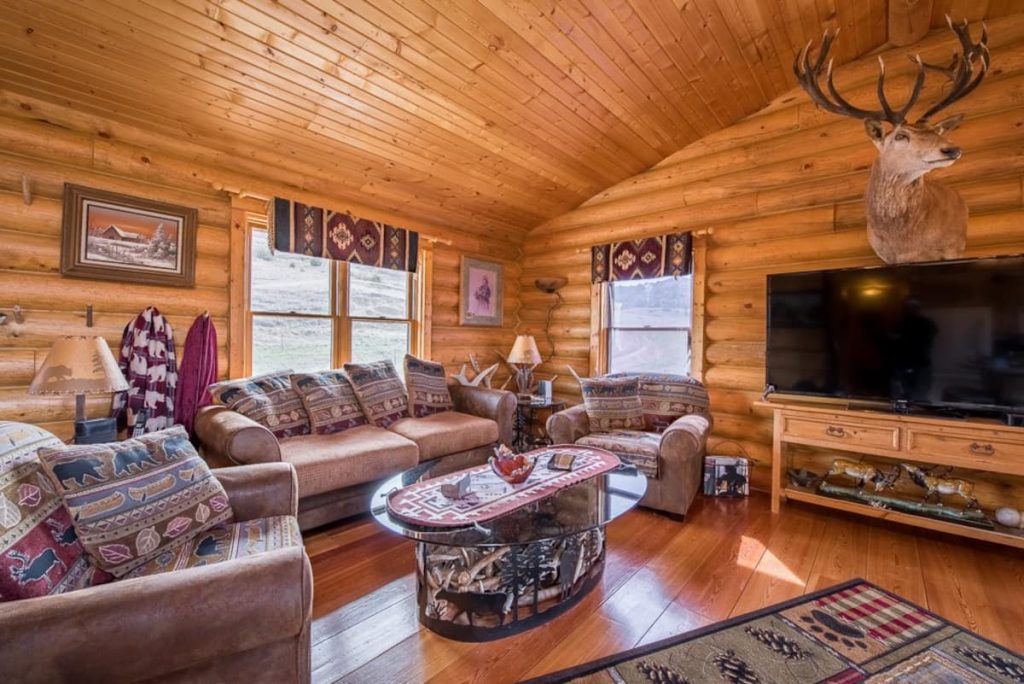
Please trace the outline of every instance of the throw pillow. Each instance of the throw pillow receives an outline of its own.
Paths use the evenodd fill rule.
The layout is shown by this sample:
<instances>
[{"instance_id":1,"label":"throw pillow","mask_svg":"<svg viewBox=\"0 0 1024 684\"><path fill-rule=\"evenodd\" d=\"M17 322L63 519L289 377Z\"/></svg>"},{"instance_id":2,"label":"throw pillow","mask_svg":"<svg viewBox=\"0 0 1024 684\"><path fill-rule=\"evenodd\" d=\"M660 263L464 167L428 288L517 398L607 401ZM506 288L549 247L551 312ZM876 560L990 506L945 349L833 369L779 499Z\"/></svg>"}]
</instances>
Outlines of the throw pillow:
<instances>
[{"instance_id":1,"label":"throw pillow","mask_svg":"<svg viewBox=\"0 0 1024 684\"><path fill-rule=\"evenodd\" d=\"M309 418L299 396L293 388L290 380L291 370L275 372L238 380L220 382L210 386L209 391L214 402L224 405L266 427L279 439L308 434L310 430Z\"/></svg>"},{"instance_id":2,"label":"throw pillow","mask_svg":"<svg viewBox=\"0 0 1024 684\"><path fill-rule=\"evenodd\" d=\"M219 524L233 520L233 514L225 491L188 439L188 434L181 425L118 443L44 448L38 453L43 466L70 512L80 542L99 567L117 577Z\"/></svg>"},{"instance_id":3,"label":"throw pillow","mask_svg":"<svg viewBox=\"0 0 1024 684\"><path fill-rule=\"evenodd\" d=\"M644 430L644 415L638 392L638 382L634 379L618 379L597 378L580 380L586 413L589 419L592 432L609 432L615 430Z\"/></svg>"},{"instance_id":4,"label":"throw pillow","mask_svg":"<svg viewBox=\"0 0 1024 684\"><path fill-rule=\"evenodd\" d=\"M61 441L48 432L32 425L13 422L0 422L0 602L62 593L110 581L112 577L94 566L79 541L68 512L42 467L37 455L38 449L62 446Z\"/></svg>"},{"instance_id":5,"label":"throw pillow","mask_svg":"<svg viewBox=\"0 0 1024 684\"><path fill-rule=\"evenodd\" d=\"M318 373L292 374L290 380L293 388L299 396L309 418L312 431L317 434L329 434L368 424L348 377L340 369Z\"/></svg>"},{"instance_id":6,"label":"throw pillow","mask_svg":"<svg viewBox=\"0 0 1024 684\"><path fill-rule=\"evenodd\" d=\"M421 417L452 410L453 402L446 381L446 376L444 366L438 363L422 360L407 354L404 359L405 371L405 380L408 392L411 413L413 417Z\"/></svg>"},{"instance_id":7,"label":"throw pillow","mask_svg":"<svg viewBox=\"0 0 1024 684\"><path fill-rule=\"evenodd\" d=\"M344 368L348 376L365 415L373 425L386 428L399 419L410 415L406 390L393 365L389 360L366 364L345 364Z\"/></svg>"},{"instance_id":8,"label":"throw pillow","mask_svg":"<svg viewBox=\"0 0 1024 684\"><path fill-rule=\"evenodd\" d=\"M659 432L663 432L679 417L690 414L709 415L709 403L707 391L701 382L689 376L663 373L621 373L606 375L605 379L636 379L638 383L638 391L644 411L646 430Z\"/></svg>"}]
</instances>

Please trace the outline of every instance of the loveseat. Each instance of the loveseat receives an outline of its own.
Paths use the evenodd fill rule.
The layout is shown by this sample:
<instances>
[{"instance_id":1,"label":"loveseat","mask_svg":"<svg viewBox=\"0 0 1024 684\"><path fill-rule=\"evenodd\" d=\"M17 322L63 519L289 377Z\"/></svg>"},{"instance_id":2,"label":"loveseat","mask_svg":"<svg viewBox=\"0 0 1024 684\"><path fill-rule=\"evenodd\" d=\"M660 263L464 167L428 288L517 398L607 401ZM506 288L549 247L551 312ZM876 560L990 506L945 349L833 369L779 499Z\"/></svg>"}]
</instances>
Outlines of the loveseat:
<instances>
[{"instance_id":1,"label":"loveseat","mask_svg":"<svg viewBox=\"0 0 1024 684\"><path fill-rule=\"evenodd\" d=\"M178 561L166 568L152 561L121 579L58 593L0 602L0 682L155 682L240 681L308 682L310 677L310 633L312 602L312 570L296 528L298 491L293 467L283 463L220 469L214 473L226 493L235 522L203 534L214 542L199 545L188 565L203 564L178 570ZM0 428L8 428L0 440L0 458L18 448L17 435L39 438L39 428L9 429L20 424L5 423ZM22 497L22 526L39 518L35 514L36 499ZM247 546L216 542L241 535L251 539L258 532L258 543ZM78 541L60 536L54 543L65 546Z\"/></svg>"},{"instance_id":2,"label":"loveseat","mask_svg":"<svg viewBox=\"0 0 1024 684\"><path fill-rule=\"evenodd\" d=\"M444 459L452 469L483 463L498 443L512 444L517 398L510 392L448 383L454 409L423 417L404 417L385 427L362 425L330 434L306 434L279 439L267 428L239 413L222 406L207 406L199 411L195 424L196 434L202 444L204 457L214 466L279 462L291 463L297 471L299 495L298 516L300 528L306 530L367 511L372 494L382 480L427 460Z\"/></svg>"},{"instance_id":3,"label":"loveseat","mask_svg":"<svg viewBox=\"0 0 1024 684\"><path fill-rule=\"evenodd\" d=\"M661 511L680 519L684 517L701 485L706 439L711 429L712 421L706 389L698 380L682 375L647 373L618 373L601 376L608 379L636 379L643 413L643 429L600 432L592 431L586 407L581 403L549 417L545 428L555 444L578 444L607 449L626 461L635 465L648 477L647 491L639 505Z\"/></svg>"}]
</instances>

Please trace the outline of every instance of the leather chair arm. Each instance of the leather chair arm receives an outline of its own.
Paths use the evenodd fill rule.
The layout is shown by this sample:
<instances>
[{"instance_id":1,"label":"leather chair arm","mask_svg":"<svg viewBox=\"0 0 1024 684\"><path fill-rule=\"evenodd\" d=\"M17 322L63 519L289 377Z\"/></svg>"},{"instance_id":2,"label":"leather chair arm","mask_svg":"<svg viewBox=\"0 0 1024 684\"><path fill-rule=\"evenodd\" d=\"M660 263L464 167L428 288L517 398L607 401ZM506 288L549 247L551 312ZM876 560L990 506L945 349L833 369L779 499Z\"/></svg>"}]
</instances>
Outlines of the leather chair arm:
<instances>
[{"instance_id":1,"label":"leather chair arm","mask_svg":"<svg viewBox=\"0 0 1024 684\"><path fill-rule=\"evenodd\" d=\"M549 416L546 425L546 430L553 444L573 444L579 439L590 434L590 422L584 406L579 404Z\"/></svg>"},{"instance_id":2,"label":"leather chair arm","mask_svg":"<svg viewBox=\"0 0 1024 684\"><path fill-rule=\"evenodd\" d=\"M218 468L212 471L227 493L236 520L240 521L285 515L298 516L298 486L295 468L290 463L267 463L252 465Z\"/></svg>"},{"instance_id":3,"label":"leather chair arm","mask_svg":"<svg viewBox=\"0 0 1024 684\"><path fill-rule=\"evenodd\" d=\"M681 459L687 455L698 455L703 453L707 437L710 432L711 424L706 416L699 414L689 414L676 419L665 431L662 435L659 450L663 459L670 458Z\"/></svg>"},{"instance_id":4,"label":"leather chair arm","mask_svg":"<svg viewBox=\"0 0 1024 684\"><path fill-rule=\"evenodd\" d=\"M276 437L265 427L241 414L219 405L202 407L197 414L194 425L195 432L204 449L204 454L216 465L281 462L280 448Z\"/></svg>"},{"instance_id":5,"label":"leather chair arm","mask_svg":"<svg viewBox=\"0 0 1024 684\"><path fill-rule=\"evenodd\" d=\"M508 391L452 384L448 385L456 411L494 420L498 425L499 436L498 441L503 444L511 445L513 440L516 409L516 397L514 393Z\"/></svg>"},{"instance_id":6,"label":"leather chair arm","mask_svg":"<svg viewBox=\"0 0 1024 684\"><path fill-rule=\"evenodd\" d=\"M111 583L67 593L6 603L0 614L0 682L130 682L153 679L182 669L300 635L309 625L312 603L312 577L310 563L302 547L292 547L241 559Z\"/></svg>"}]
</instances>

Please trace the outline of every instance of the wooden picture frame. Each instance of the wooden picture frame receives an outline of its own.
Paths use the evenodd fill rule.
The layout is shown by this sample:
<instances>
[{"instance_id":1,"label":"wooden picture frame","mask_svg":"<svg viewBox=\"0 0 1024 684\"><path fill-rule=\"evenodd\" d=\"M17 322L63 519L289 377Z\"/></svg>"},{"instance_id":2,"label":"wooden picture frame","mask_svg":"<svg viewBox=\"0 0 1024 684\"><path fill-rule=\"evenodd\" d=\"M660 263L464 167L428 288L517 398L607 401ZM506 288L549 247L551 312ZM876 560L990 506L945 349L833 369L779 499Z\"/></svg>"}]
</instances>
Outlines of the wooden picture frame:
<instances>
[{"instance_id":1,"label":"wooden picture frame","mask_svg":"<svg viewBox=\"0 0 1024 684\"><path fill-rule=\"evenodd\" d=\"M193 287L195 280L197 209L71 184L65 184L62 231L61 273L66 276L178 287Z\"/></svg>"},{"instance_id":2,"label":"wooden picture frame","mask_svg":"<svg viewBox=\"0 0 1024 684\"><path fill-rule=\"evenodd\" d=\"M460 265L460 274L459 321L461 325L486 326L501 326L503 321L503 267L501 263L482 260L462 255Z\"/></svg>"}]
</instances>

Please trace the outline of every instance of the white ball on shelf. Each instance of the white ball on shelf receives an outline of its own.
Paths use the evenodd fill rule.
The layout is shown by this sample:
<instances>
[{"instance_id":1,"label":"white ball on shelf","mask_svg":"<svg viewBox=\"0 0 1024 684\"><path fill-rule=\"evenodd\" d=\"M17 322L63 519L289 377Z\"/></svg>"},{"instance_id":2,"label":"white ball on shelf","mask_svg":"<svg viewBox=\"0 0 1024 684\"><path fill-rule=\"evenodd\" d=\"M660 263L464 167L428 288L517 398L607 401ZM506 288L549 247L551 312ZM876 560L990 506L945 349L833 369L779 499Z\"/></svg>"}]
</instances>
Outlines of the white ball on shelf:
<instances>
[{"instance_id":1,"label":"white ball on shelf","mask_svg":"<svg viewBox=\"0 0 1024 684\"><path fill-rule=\"evenodd\" d=\"M1020 528L1024 527L1024 518L1022 518L1021 512L1013 508L1007 507L1003 507L995 510L995 519L1002 525L1012 528Z\"/></svg>"}]
</instances>

